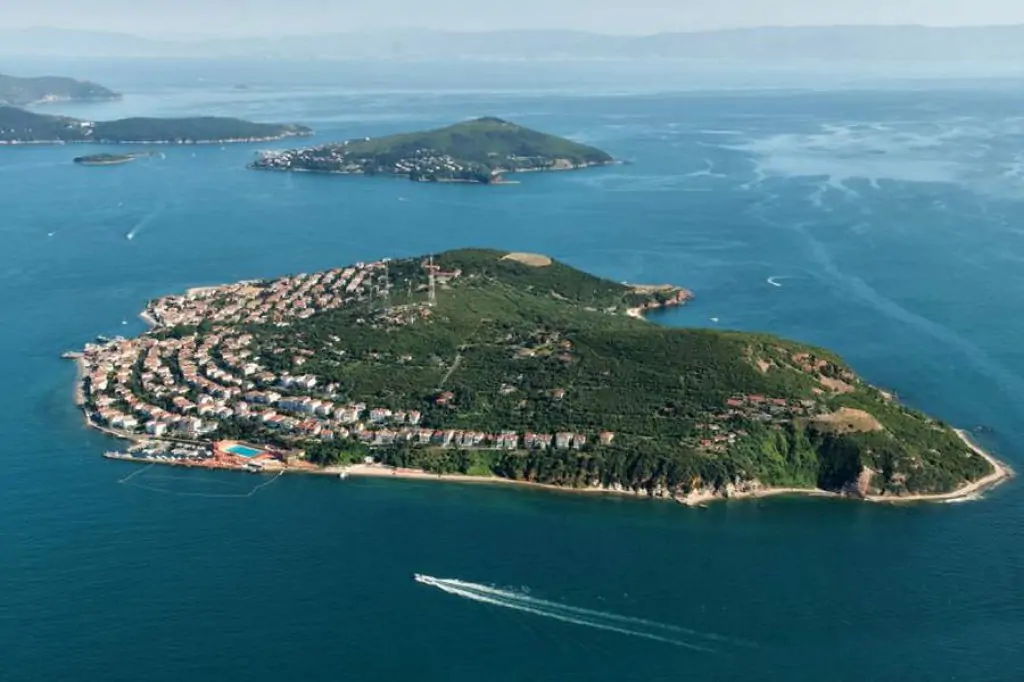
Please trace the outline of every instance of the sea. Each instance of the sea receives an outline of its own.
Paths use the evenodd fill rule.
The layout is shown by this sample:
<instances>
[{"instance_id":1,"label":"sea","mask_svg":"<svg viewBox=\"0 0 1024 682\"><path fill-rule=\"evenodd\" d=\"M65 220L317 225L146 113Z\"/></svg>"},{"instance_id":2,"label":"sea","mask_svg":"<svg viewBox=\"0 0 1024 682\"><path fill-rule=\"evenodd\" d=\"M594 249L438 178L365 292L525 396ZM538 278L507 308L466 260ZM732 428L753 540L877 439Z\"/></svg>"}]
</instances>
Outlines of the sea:
<instances>
[{"instance_id":1,"label":"sea","mask_svg":"<svg viewBox=\"0 0 1024 682\"><path fill-rule=\"evenodd\" d=\"M691 305L655 316L655 324L766 331L837 350L869 381L958 427L1019 470L1024 469L1024 94L1020 78L887 77L883 69L865 75L679 64L357 63L65 60L5 60L5 73L59 73L96 80L125 93L122 102L47 106L44 111L83 117L220 115L312 125L318 141L387 134L490 114L599 146L628 164L571 173L529 174L517 185L485 187L245 170L257 151L296 143L157 147L157 156L121 166L82 168L70 160L97 147L34 146L0 149L0 679L6 682L53 680L416 680L423 682L558 680L1014 681L1024 678L1024 501L1019 480L960 504L889 506L795 498L729 502L695 510L667 502L467 484L287 476L195 472L106 461L100 455L118 444L85 426L73 403L75 366L58 356L101 335L136 334L146 329L138 314L148 299L194 287L472 246L544 253L618 282L682 284L697 294Z\"/></svg>"}]
</instances>

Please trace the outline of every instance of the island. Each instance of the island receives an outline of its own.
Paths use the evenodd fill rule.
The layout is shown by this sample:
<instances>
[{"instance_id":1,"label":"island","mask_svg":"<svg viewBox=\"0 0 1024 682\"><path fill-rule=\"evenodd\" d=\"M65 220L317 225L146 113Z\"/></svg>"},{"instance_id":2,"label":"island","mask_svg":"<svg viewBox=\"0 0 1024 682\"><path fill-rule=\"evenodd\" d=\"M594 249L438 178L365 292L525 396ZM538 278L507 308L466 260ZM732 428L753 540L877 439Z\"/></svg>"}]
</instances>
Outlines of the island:
<instances>
[{"instance_id":1,"label":"island","mask_svg":"<svg viewBox=\"0 0 1024 682\"><path fill-rule=\"evenodd\" d=\"M106 453L109 458L175 465L281 473L292 472L503 482L648 496L693 504L715 499L790 493L842 496L871 501L941 500L970 495L1009 476L1011 471L950 426L899 403L895 397L866 383L833 352L765 334L665 327L642 318L653 311L689 303L693 293L674 285L638 286L601 279L543 255L464 248L435 255L361 262L327 271L195 289L150 301L143 315L152 328L137 338L100 339L67 356L80 362L77 398L91 426L134 442L126 450Z\"/></svg>"},{"instance_id":2,"label":"island","mask_svg":"<svg viewBox=\"0 0 1024 682\"><path fill-rule=\"evenodd\" d=\"M86 143L109 144L187 144L257 142L312 135L312 131L305 126L290 124L256 123L229 117L133 118L94 122L61 116L41 114L10 106L0 106L0 145Z\"/></svg>"},{"instance_id":3,"label":"island","mask_svg":"<svg viewBox=\"0 0 1024 682\"><path fill-rule=\"evenodd\" d=\"M426 182L463 182L487 184L502 183L505 173L576 169L615 163L610 155L596 148L526 128L498 118L484 117L429 131L353 140L302 149L263 152L249 168L265 170L299 171L364 175L390 175Z\"/></svg>"},{"instance_id":4,"label":"island","mask_svg":"<svg viewBox=\"0 0 1024 682\"><path fill-rule=\"evenodd\" d=\"M121 98L120 94L95 83L77 80L71 78L50 76L25 78L0 74L0 104L19 106L57 102L96 102L116 100Z\"/></svg>"},{"instance_id":5,"label":"island","mask_svg":"<svg viewBox=\"0 0 1024 682\"><path fill-rule=\"evenodd\" d=\"M115 154L103 153L83 156L74 158L73 163L86 166L101 166L118 165L131 162L139 158L153 156L153 152L132 152L123 154Z\"/></svg>"}]
</instances>

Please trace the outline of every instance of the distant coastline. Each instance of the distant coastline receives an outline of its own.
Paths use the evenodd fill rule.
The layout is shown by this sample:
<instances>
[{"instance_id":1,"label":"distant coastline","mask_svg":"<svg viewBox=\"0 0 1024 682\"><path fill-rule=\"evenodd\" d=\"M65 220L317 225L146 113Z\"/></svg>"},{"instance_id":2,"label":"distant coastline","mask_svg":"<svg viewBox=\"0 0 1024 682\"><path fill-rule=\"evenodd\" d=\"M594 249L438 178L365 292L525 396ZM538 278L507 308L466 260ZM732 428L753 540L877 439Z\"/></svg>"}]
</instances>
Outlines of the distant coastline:
<instances>
[{"instance_id":1,"label":"distant coastline","mask_svg":"<svg viewBox=\"0 0 1024 682\"><path fill-rule=\"evenodd\" d=\"M0 145L88 143L106 145L177 145L255 143L313 135L310 128L294 124L258 123L235 118L203 116L175 118L150 118L140 117L101 121L93 121L40 113L6 105L0 105Z\"/></svg>"}]
</instances>

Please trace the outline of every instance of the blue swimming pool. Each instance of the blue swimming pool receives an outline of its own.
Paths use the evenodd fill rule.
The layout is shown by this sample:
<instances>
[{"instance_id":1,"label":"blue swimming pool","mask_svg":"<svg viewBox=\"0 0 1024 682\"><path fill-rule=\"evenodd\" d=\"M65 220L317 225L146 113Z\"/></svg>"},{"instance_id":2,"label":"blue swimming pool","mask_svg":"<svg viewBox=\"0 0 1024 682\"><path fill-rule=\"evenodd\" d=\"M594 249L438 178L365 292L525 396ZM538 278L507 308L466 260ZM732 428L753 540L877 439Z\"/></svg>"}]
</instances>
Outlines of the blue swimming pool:
<instances>
[{"instance_id":1,"label":"blue swimming pool","mask_svg":"<svg viewBox=\"0 0 1024 682\"><path fill-rule=\"evenodd\" d=\"M236 444L225 449L229 452L243 457L250 458L263 454L263 451L258 449L252 448L242 445Z\"/></svg>"}]
</instances>

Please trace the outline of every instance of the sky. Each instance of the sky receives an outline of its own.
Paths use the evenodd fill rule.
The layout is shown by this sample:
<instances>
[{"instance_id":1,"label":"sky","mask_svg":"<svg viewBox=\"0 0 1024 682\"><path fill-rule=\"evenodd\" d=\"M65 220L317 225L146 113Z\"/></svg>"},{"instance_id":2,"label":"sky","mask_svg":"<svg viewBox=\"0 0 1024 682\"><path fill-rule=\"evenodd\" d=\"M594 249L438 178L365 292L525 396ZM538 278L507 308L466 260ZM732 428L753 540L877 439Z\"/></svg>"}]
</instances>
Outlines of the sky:
<instances>
[{"instance_id":1,"label":"sky","mask_svg":"<svg viewBox=\"0 0 1024 682\"><path fill-rule=\"evenodd\" d=\"M225 37L340 32L397 28L425 28L459 30L532 29L571 29L616 34L638 34L760 26L859 24L917 24L939 26L1008 24L1024 24L1024 0L512 0L504 2L481 0L4 0L0 18L0 28L50 27L123 32L155 37L219 36Z\"/></svg>"}]
</instances>

